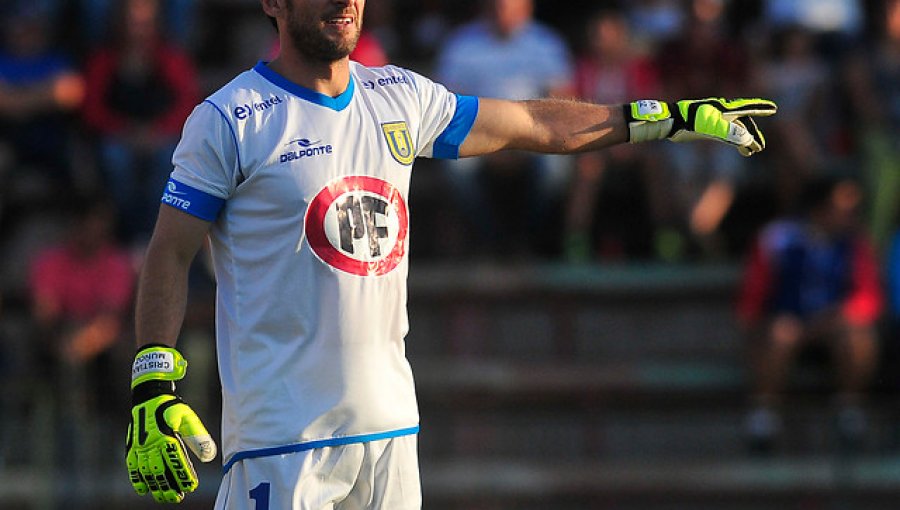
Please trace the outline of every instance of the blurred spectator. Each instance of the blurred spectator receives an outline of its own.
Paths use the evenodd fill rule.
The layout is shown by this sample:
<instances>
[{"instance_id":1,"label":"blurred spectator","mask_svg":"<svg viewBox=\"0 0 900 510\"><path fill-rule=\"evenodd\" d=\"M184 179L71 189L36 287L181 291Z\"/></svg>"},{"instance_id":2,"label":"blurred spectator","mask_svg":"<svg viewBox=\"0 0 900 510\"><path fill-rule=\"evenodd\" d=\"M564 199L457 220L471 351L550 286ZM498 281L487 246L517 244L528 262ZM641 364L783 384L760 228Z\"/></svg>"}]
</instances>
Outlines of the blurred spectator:
<instances>
[{"instance_id":1,"label":"blurred spectator","mask_svg":"<svg viewBox=\"0 0 900 510\"><path fill-rule=\"evenodd\" d=\"M855 33L862 29L864 24L864 12L860 0L766 0L764 11L767 24L777 29L798 26L812 31L823 32L841 32L849 34Z\"/></svg>"},{"instance_id":2,"label":"blurred spectator","mask_svg":"<svg viewBox=\"0 0 900 510\"><path fill-rule=\"evenodd\" d=\"M127 401L127 375L119 369L131 352L130 344L121 341L127 325L135 279L135 275L128 253L113 241L112 232L116 213L110 201L91 197L77 198L64 239L38 253L30 267L31 306L35 329L34 347L37 365L33 368L55 397L55 427L58 447L55 454L63 465L79 465L86 470L95 469L105 458L106 451L92 446L105 425L122 422L121 411ZM68 488L73 479L83 479L83 474L77 473L62 483Z\"/></svg>"},{"instance_id":3,"label":"blurred spectator","mask_svg":"<svg viewBox=\"0 0 900 510\"><path fill-rule=\"evenodd\" d=\"M882 371L887 389L900 390L900 344L896 341L900 336L900 227L900 207L898 203L900 199L900 0L887 0L882 7L883 36L874 42L874 47L853 54L847 61L847 80L850 84L853 111L856 115L855 121L857 145L862 153L869 187L873 195L870 222L873 236L888 248L886 259L886 285L890 299Z\"/></svg>"},{"instance_id":4,"label":"blurred spectator","mask_svg":"<svg viewBox=\"0 0 900 510\"><path fill-rule=\"evenodd\" d=\"M714 94L719 94L725 97L734 97L747 94L752 85L752 70L748 68L749 59L747 49L739 39L730 37L727 31L724 0L691 0L687 19L683 30L664 42L660 47L657 59L661 74L665 78L666 91L673 100L691 97L707 97Z\"/></svg>"},{"instance_id":5,"label":"blurred spectator","mask_svg":"<svg viewBox=\"0 0 900 510\"><path fill-rule=\"evenodd\" d=\"M886 338L882 348L882 361L879 380L883 387L896 393L900 388L900 345L897 341L900 336L900 228L897 223L893 232L886 251L885 262L885 287L887 292L888 302L884 333Z\"/></svg>"},{"instance_id":6,"label":"blurred spectator","mask_svg":"<svg viewBox=\"0 0 900 510\"><path fill-rule=\"evenodd\" d=\"M170 43L185 48L191 47L191 37L196 33L195 18L198 0L161 0L161 31ZM112 0L76 0L82 27L82 36L90 47L100 45L110 36L117 35L108 33L110 28L115 26L112 22L115 18L115 10L120 2Z\"/></svg>"},{"instance_id":7,"label":"blurred spectator","mask_svg":"<svg viewBox=\"0 0 900 510\"><path fill-rule=\"evenodd\" d=\"M2 46L0 50L0 154L0 172L12 174L5 177L4 189L8 193L28 192L27 200L33 203L55 198L55 193L71 187L71 156L72 128L68 114L80 106L84 95L83 81L65 54L54 46L49 11L38 4L18 0L2 6Z\"/></svg>"},{"instance_id":8,"label":"blurred spectator","mask_svg":"<svg viewBox=\"0 0 900 510\"><path fill-rule=\"evenodd\" d=\"M553 30L533 19L533 0L482 0L483 14L480 19L460 27L451 34L438 57L437 70L441 83L461 94L477 94L487 97L515 99L528 99L549 95L570 95L572 79L571 58L565 41Z\"/></svg>"},{"instance_id":9,"label":"blurred spectator","mask_svg":"<svg viewBox=\"0 0 900 510\"><path fill-rule=\"evenodd\" d=\"M117 368L123 362L113 355L129 313L135 277L128 253L113 240L112 231L115 220L114 209L108 200L83 198L77 204L64 240L39 252L30 267L30 280L33 317L37 327L39 358L49 380L60 386L56 390L63 395L69 412L84 417L85 413L104 412L108 416L120 411L126 397L121 390L122 374Z\"/></svg>"},{"instance_id":10,"label":"blurred spectator","mask_svg":"<svg viewBox=\"0 0 900 510\"><path fill-rule=\"evenodd\" d=\"M755 74L747 50L740 39L730 37L726 23L724 0L692 0L684 32L676 35L662 45L657 55L657 63L664 88L664 96L670 100L707 97L714 95L729 97L746 97L756 95L755 87L751 79ZM705 255L715 257L728 255L728 248L717 234L724 218L729 211L746 176L748 162L729 147L718 144L666 144L664 149L668 155L667 161L674 170L673 196L682 217L687 219L687 235L691 243L696 243Z\"/></svg>"},{"instance_id":11,"label":"blurred spectator","mask_svg":"<svg viewBox=\"0 0 900 510\"><path fill-rule=\"evenodd\" d=\"M508 99L530 99L550 95L570 95L572 75L571 60L566 44L554 31L533 20L533 0L483 0L483 14L481 18L459 28L450 35L438 58L436 73L439 81L456 93ZM537 243L554 244L545 235L553 230L558 235L558 227L549 227L551 215L548 211L559 205L568 159L550 156L538 156L516 152L503 152L489 157L457 160L446 164L447 173L468 224L476 236L469 244L484 249L488 255L534 256L535 247L525 244L537 238Z\"/></svg>"},{"instance_id":12,"label":"blurred spectator","mask_svg":"<svg viewBox=\"0 0 900 510\"><path fill-rule=\"evenodd\" d=\"M133 241L140 242L151 232L162 190L171 170L171 157L184 121L199 100L199 87L191 58L180 49L167 43L159 29L159 0L126 0L121 4L122 10L117 22L120 31L115 41L97 52L88 60L86 75L88 88L84 113L87 124L99 133L99 150L109 189L119 208L126 229L124 233Z\"/></svg>"},{"instance_id":13,"label":"blurred spectator","mask_svg":"<svg viewBox=\"0 0 900 510\"><path fill-rule=\"evenodd\" d=\"M862 399L878 362L876 330L875 326L883 305L879 276L879 264L868 238L860 227L857 214L862 196L858 184L851 180L822 177L808 182L802 194L802 213L797 217L787 217L774 221L762 231L748 261L738 304L739 323L750 336L754 379L754 406L747 418L746 431L752 447L771 448L781 428L778 407L792 368L803 347L817 343L828 348L837 374L837 424L840 439L857 444L863 439L867 425Z\"/></svg>"},{"instance_id":14,"label":"blurred spectator","mask_svg":"<svg viewBox=\"0 0 900 510\"><path fill-rule=\"evenodd\" d=\"M783 29L775 38L775 48L761 71L762 81L767 89L764 95L773 99L779 106L779 111L772 123L773 156L779 205L782 211L789 210L799 194L803 182L813 176L818 168L822 168L834 158L834 142L837 138L836 129L840 124L837 115L839 109L834 107L829 78L830 72L829 65L818 53L814 34L798 26Z\"/></svg>"},{"instance_id":15,"label":"blurred spectator","mask_svg":"<svg viewBox=\"0 0 900 510\"><path fill-rule=\"evenodd\" d=\"M853 129L854 146L861 162L868 194L872 199L868 217L870 231L878 246L883 247L886 243L900 211L900 129L900 0L886 0L880 15L881 36L847 55L843 62L843 83L848 93L849 105L847 109L850 118L848 123Z\"/></svg>"},{"instance_id":16,"label":"blurred spectator","mask_svg":"<svg viewBox=\"0 0 900 510\"><path fill-rule=\"evenodd\" d=\"M424 0L416 3L414 18L410 21L411 29L408 34L410 41L406 49L413 58L432 60L437 53L446 36L450 30L450 23L443 11L443 3L439 0Z\"/></svg>"},{"instance_id":17,"label":"blurred spectator","mask_svg":"<svg viewBox=\"0 0 900 510\"><path fill-rule=\"evenodd\" d=\"M576 158L576 168L565 213L566 255L570 261L587 261L598 255L604 258L646 258L651 255L655 225L662 216L667 188L661 180L663 173L648 151L632 145L619 145L608 150L583 154ZM635 52L626 18L619 11L603 10L592 16L587 24L587 50L576 62L575 86L578 97L602 104L618 103L629 100L660 97L660 84L654 62L646 56Z\"/></svg>"},{"instance_id":18,"label":"blurred spectator","mask_svg":"<svg viewBox=\"0 0 900 510\"><path fill-rule=\"evenodd\" d=\"M634 34L635 43L642 46L654 47L668 39L679 36L683 31L686 18L683 0L637 0L628 2L622 2L623 6L627 13L627 17Z\"/></svg>"}]
</instances>

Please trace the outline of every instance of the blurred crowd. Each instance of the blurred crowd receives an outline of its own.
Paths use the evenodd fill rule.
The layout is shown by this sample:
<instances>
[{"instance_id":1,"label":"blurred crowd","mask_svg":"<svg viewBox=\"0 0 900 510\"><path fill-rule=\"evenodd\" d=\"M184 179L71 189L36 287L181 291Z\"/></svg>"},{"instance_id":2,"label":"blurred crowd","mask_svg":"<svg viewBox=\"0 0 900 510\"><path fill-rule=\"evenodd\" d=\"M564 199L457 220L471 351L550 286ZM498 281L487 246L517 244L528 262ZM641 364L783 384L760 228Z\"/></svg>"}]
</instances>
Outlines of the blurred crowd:
<instances>
[{"instance_id":1,"label":"blurred crowd","mask_svg":"<svg viewBox=\"0 0 900 510\"><path fill-rule=\"evenodd\" d=\"M643 98L766 97L779 103L778 115L761 121L769 149L747 160L725 145L656 142L570 157L510 153L458 162L421 161L411 200L417 211L412 258L442 261L539 261L578 264L625 262L693 263L752 260L747 274L778 257L764 254L763 247L786 246L786 230L805 242L833 241L833 260L849 236L863 238L876 288L876 304L849 319L855 326L900 315L900 249L893 241L900 221L900 0L645 0L554 3L540 0L381 0L368 3L364 36L353 58L370 65L399 64L427 75L459 93L518 99L552 96L614 104ZM255 0L3 0L0 12L0 311L4 347L0 369L8 376L42 367L41 374L72 388L86 372L98 387L87 395L122 395L127 389L127 366L131 351L129 315L135 280L184 120L197 103L236 73L278 53L275 34ZM824 181L840 182L842 221L808 235L777 227L788 220L808 226L811 189L822 191ZM846 256L815 275L832 280L808 314L839 310L855 284L852 257ZM746 290L741 316L747 326L778 307L764 302L774 289L806 296L800 286L822 283L812 278ZM209 309L189 310L186 332L208 336ZM781 346L802 334L776 320L772 329L760 328ZM868 351L859 353L861 375L848 377L849 392L865 386L871 363ZM201 256L195 276L196 295L209 296L212 283ZM777 391L778 375L767 374L759 393ZM121 412L121 400L100 397L96 406ZM765 276L776 281L783 274L771 269ZM817 249L799 250L816 261Z\"/></svg>"}]
</instances>

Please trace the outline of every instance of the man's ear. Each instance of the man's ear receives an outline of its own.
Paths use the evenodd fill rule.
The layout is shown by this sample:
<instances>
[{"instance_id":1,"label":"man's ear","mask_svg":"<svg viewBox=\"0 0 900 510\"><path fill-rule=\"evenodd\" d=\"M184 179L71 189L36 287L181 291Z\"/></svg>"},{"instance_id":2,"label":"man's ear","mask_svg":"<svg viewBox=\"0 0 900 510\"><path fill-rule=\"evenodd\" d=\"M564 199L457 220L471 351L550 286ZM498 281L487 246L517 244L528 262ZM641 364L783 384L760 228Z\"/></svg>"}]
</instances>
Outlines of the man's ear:
<instances>
[{"instance_id":1,"label":"man's ear","mask_svg":"<svg viewBox=\"0 0 900 510\"><path fill-rule=\"evenodd\" d=\"M277 18L283 11L285 8L285 0L260 0L263 10L266 15Z\"/></svg>"}]
</instances>

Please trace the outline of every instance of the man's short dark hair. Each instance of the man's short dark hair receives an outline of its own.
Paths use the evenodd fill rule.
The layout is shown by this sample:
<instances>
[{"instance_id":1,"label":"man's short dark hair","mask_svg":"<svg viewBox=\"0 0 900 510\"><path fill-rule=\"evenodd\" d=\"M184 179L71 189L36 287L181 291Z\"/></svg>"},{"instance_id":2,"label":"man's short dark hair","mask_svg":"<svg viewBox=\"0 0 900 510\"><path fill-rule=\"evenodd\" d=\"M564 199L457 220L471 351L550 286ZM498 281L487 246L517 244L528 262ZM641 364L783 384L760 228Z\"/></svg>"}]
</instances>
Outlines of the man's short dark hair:
<instances>
[{"instance_id":1,"label":"man's short dark hair","mask_svg":"<svg viewBox=\"0 0 900 510\"><path fill-rule=\"evenodd\" d=\"M276 18L271 16L267 16L269 19L272 25L276 30L276 31L278 30Z\"/></svg>"}]
</instances>

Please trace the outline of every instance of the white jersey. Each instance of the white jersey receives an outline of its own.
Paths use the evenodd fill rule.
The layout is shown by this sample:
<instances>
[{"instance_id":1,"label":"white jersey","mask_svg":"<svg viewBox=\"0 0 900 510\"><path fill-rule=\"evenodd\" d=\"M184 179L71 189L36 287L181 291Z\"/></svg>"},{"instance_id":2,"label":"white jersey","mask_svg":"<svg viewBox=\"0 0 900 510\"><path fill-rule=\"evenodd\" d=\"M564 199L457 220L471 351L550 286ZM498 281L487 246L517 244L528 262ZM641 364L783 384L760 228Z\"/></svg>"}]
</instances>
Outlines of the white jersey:
<instances>
[{"instance_id":1,"label":"white jersey","mask_svg":"<svg viewBox=\"0 0 900 510\"><path fill-rule=\"evenodd\" d=\"M477 98L452 94L441 85L399 67L367 68L351 62L351 81L346 91L334 99L294 84L261 63L237 77L198 106L188 120L173 160L175 167L162 199L163 203L212 222L210 237L218 289L216 319L219 370L223 392L223 452L226 469L241 459L413 434L418 431L418 415L412 375L405 353L409 226L408 195L414 157L455 158L475 119Z\"/></svg>"}]
</instances>

